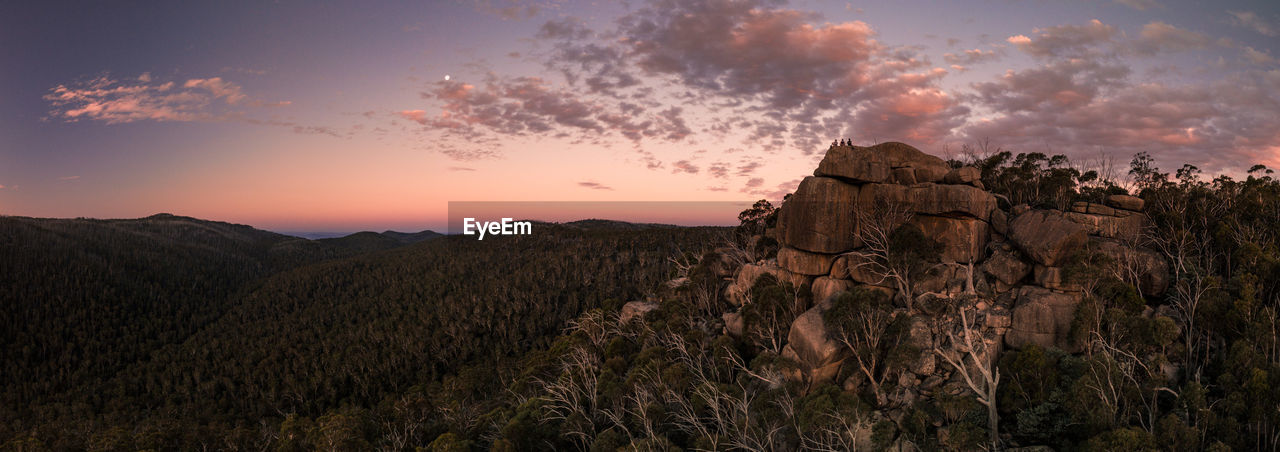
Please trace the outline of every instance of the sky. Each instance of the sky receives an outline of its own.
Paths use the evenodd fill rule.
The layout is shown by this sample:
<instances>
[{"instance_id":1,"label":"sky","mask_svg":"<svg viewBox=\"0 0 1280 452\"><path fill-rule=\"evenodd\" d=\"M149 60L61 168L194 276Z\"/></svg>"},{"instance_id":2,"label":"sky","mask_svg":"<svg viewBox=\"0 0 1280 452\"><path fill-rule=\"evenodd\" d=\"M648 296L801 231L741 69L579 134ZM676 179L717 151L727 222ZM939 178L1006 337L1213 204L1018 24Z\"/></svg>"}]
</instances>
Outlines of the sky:
<instances>
[{"instance_id":1,"label":"sky","mask_svg":"<svg viewBox=\"0 0 1280 452\"><path fill-rule=\"evenodd\" d=\"M444 230L449 202L644 201L746 202L780 198L812 171L833 139L848 138L861 145L900 140L938 156L962 157L966 149L1065 154L1082 166L1112 162L1124 168L1135 153L1148 151L1167 172L1189 162L1209 174L1237 174L1257 163L1280 168L1280 2L1177 2L1172 0L847 2L747 0L666 0L611 2L492 0L400 2L7 2L0 5L0 214L45 217L135 218L163 212L289 231Z\"/></svg>"}]
</instances>

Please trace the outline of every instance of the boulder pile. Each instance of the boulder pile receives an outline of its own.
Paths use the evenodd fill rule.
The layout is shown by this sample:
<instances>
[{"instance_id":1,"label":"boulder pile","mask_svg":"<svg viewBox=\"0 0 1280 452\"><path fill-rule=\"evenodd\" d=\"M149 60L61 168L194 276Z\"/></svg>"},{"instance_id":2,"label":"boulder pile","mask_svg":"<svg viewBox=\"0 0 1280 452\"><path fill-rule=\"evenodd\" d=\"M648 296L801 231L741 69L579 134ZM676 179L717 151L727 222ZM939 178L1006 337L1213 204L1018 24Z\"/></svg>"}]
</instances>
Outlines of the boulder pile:
<instances>
[{"instance_id":1,"label":"boulder pile","mask_svg":"<svg viewBox=\"0 0 1280 452\"><path fill-rule=\"evenodd\" d=\"M881 376L891 387L885 404L900 406L938 391L958 393L965 389L954 368L936 357L958 349L957 339L968 333L974 345L962 347L990 365L1004 347L1022 348L1031 345L1077 351L1080 345L1071 335L1073 321L1084 290L1069 277L1072 269L1082 265L1121 268L1138 278L1141 293L1159 296L1168 286L1168 265L1159 254L1136 245L1146 224L1143 200L1134 196L1112 195L1102 203L1077 203L1065 211L1005 205L983 187L978 167L951 167L944 161L903 143L891 142L868 146L832 146L811 176L803 179L793 195L780 208L777 227L768 233L782 245L775 258L741 265L726 289L726 297L738 307L750 302L749 290L759 277L768 274L782 282L810 289L813 304L793 322L782 354L801 366L791 377L811 383L836 382L854 390L864 383L865 375L854 366L850 351L825 324L824 315L837 295L858 288L874 289L891 296L894 306L891 318L909 325L910 361ZM938 245L936 259L911 278L896 278L876 250L883 229L909 223ZM741 317L733 312L725 316L728 332L742 334Z\"/></svg>"}]
</instances>

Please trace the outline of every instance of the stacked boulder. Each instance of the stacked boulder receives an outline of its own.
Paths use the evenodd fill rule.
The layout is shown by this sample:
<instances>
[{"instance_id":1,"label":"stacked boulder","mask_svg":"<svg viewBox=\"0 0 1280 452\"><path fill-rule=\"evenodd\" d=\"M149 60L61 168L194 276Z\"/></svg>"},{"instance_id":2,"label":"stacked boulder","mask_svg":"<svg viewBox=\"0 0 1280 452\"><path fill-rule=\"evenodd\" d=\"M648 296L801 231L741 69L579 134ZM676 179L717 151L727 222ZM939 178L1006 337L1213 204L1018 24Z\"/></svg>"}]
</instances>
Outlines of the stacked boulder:
<instances>
[{"instance_id":1,"label":"stacked boulder","mask_svg":"<svg viewBox=\"0 0 1280 452\"><path fill-rule=\"evenodd\" d=\"M1033 285L1023 285L1016 293L1011 329L1005 337L1006 345L1017 348L1033 345L1076 351L1080 344L1074 342L1069 335L1076 308L1083 297L1084 288L1068 281L1066 265L1103 265L1112 270L1137 275L1139 291L1147 295L1160 296L1168 287L1168 265L1157 252L1135 246L1148 221L1141 211L1144 202L1139 198L1115 194L1107 198L1106 205L1080 202L1073 204L1071 211L1041 210L1027 210L1016 217L1009 224L1011 244L1031 260ZM1018 272L1025 277L1025 265L1016 265ZM1072 258L1086 261L1069 263Z\"/></svg>"},{"instance_id":2,"label":"stacked boulder","mask_svg":"<svg viewBox=\"0 0 1280 452\"><path fill-rule=\"evenodd\" d=\"M1077 203L1068 211L1033 209L1023 206L1001 209L995 196L983 188L977 167L952 168L941 159L902 143L892 142L867 147L839 145L830 149L810 178L806 176L779 212L778 227L769 233L782 245L775 258L743 265L732 278L725 295L735 306L751 303L749 288L765 273L791 285L810 288L813 304L793 322L782 354L800 366L791 376L815 384L843 378L847 389L857 388L860 377L853 367L851 353L824 324L823 315L838 294L860 287L884 292L898 301L892 317L910 322L910 343L921 354L885 377L897 390L890 398L904 404L938 389L958 393L963 387L951 366L936 359L936 354L955 349L954 338L967 333L982 347L984 365L992 364L1004 346L1019 348L1033 344L1075 351L1070 333L1083 288L1071 283L1067 274L1074 261L1106 258L1108 266L1124 265L1131 274L1141 275L1140 291L1157 296L1168 287L1167 263L1158 254L1135 245L1147 222L1141 198L1111 195L1103 204ZM909 288L879 272L862 243L858 212L872 213L887 206L896 206L926 236L939 243L939 262L931 262L924 276L911 279ZM726 315L726 330L741 335L742 319L733 313ZM969 314L964 322L955 316L958 308Z\"/></svg>"},{"instance_id":3,"label":"stacked boulder","mask_svg":"<svg viewBox=\"0 0 1280 452\"><path fill-rule=\"evenodd\" d=\"M989 240L1005 229L1005 217L993 195L982 188L977 167L951 168L945 161L902 143L890 142L867 147L839 146L831 149L811 177L803 179L793 196L781 207L776 235L782 246L774 260L745 265L727 290L727 297L736 304L750 303L746 293L760 276L771 273L777 280L811 288L815 305L798 317L791 327L788 344L783 350L783 355L801 364L803 376L814 382L828 381L839 373L848 349L836 343L823 324L822 315L835 295L859 286L893 294L900 288L870 266L859 238L858 211L869 212L891 205L910 213L911 222L940 245L941 264L913 285L912 292L947 297L972 289L972 265L983 261ZM928 377L938 366L934 366L930 329L913 320L913 340L923 344L921 362L911 367L924 373L911 378ZM993 214L1000 225L993 228ZM902 308L900 314L912 315Z\"/></svg>"}]
</instances>

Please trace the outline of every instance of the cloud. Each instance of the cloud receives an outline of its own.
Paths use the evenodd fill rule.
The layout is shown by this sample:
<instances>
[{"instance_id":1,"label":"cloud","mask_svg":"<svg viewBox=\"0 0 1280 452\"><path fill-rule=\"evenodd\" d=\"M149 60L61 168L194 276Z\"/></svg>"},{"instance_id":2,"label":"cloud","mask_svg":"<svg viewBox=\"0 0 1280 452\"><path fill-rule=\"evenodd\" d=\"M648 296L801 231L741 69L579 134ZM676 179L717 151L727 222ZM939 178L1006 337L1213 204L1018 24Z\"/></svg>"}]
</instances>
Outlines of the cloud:
<instances>
[{"instance_id":1,"label":"cloud","mask_svg":"<svg viewBox=\"0 0 1280 452\"><path fill-rule=\"evenodd\" d=\"M789 9L769 0L650 0L597 30L570 16L543 22L524 57L542 65L547 78L488 74L476 81L432 82L421 94L427 104L395 113L431 135L430 146L455 159L500 157L510 136L559 137L575 143L609 146L618 141L630 142L639 154L632 162L677 173L706 174L722 187L730 177L741 178L747 193L768 194L784 189L767 187L763 152L819 152L831 139L848 137L860 142L903 140L926 149L941 142L992 137L1019 151L1050 149L1090 156L1102 149L1118 153L1145 151L1196 158L1189 150L1202 145L1240 157L1231 146L1257 146L1271 142L1263 119L1276 112L1272 102L1280 72L1254 71L1208 87L1172 65L1151 67L1156 55L1233 47L1229 41L1157 20L1126 30L1099 20L1034 28L1001 41L979 36L979 48L952 49L936 67L922 48L882 43L873 25L859 21L831 21L815 13ZM703 139L723 140L745 136L741 143L724 143L724 153L742 152L740 160L697 165L691 162L697 155L656 155L642 145L655 141L707 144ZM1010 70L957 89L948 88L947 77L979 65L1004 60L1010 51L1029 55ZM1240 48L1246 61L1273 65L1268 49ZM1121 3L1136 10L1162 7L1154 1L1126 1ZM987 77L974 71L965 77Z\"/></svg>"},{"instance_id":2,"label":"cloud","mask_svg":"<svg viewBox=\"0 0 1280 452\"><path fill-rule=\"evenodd\" d=\"M471 2L476 11L497 16L505 20L515 20L528 19L534 17L543 9L555 6L555 2L523 0L472 0Z\"/></svg>"},{"instance_id":3,"label":"cloud","mask_svg":"<svg viewBox=\"0 0 1280 452\"><path fill-rule=\"evenodd\" d=\"M536 38L554 43L552 53L544 59L544 66L560 72L571 85L585 84L588 93L598 93L621 97L621 90L641 85L641 80L625 63L624 49L620 46L592 41L596 36L595 32L589 29L579 20L572 18L563 18L546 22L537 33Z\"/></svg>"},{"instance_id":4,"label":"cloud","mask_svg":"<svg viewBox=\"0 0 1280 452\"><path fill-rule=\"evenodd\" d=\"M820 22L821 17L813 13L772 7L772 2L699 0L695 1L658 0L618 20L617 39L624 55L647 76L676 81L697 102L723 101L736 115L758 118L747 122L749 144L768 151L794 147L816 153L830 137L855 135L862 138L911 139L932 143L951 133L951 128L962 123L967 110L941 89L938 82L948 71L931 67L918 48L886 46L875 39L876 31L864 21ZM978 51L973 54L952 56L977 62L995 60L995 51ZM570 30L569 25L557 24L556 30ZM578 37L585 33L564 31Z\"/></svg>"},{"instance_id":5,"label":"cloud","mask_svg":"<svg viewBox=\"0 0 1280 452\"><path fill-rule=\"evenodd\" d=\"M682 172L690 174L695 174L699 173L700 169L699 167L686 160L681 160L673 163L673 173L678 173Z\"/></svg>"},{"instance_id":6,"label":"cloud","mask_svg":"<svg viewBox=\"0 0 1280 452\"><path fill-rule=\"evenodd\" d=\"M595 117L602 107L578 99L572 92L553 89L550 84L538 77L517 77L506 79L494 79L479 87L458 80L434 82L434 89L422 95L444 103L441 115L429 117L424 110L408 110L399 112L399 116L430 127L445 129L470 129L482 127L503 135L518 135L548 132L560 127L598 133L605 131L602 125Z\"/></svg>"},{"instance_id":7,"label":"cloud","mask_svg":"<svg viewBox=\"0 0 1280 452\"><path fill-rule=\"evenodd\" d=\"M959 131L964 140L990 138L1017 152L1039 151L1080 157L1104 150L1113 155L1125 156L1144 151L1173 164L1192 163L1211 173L1233 168L1262 159L1274 159L1276 143L1280 143L1280 130L1266 126L1280 116L1280 101L1273 94L1280 86L1280 76L1258 71L1227 75L1220 81L1202 84L1145 81L1140 83L1129 80L1124 67L1067 60L1042 67L1007 73L1001 80L977 86L979 97L973 101L996 114L971 122Z\"/></svg>"},{"instance_id":8,"label":"cloud","mask_svg":"<svg viewBox=\"0 0 1280 452\"><path fill-rule=\"evenodd\" d=\"M399 111L395 116L419 125L429 148L444 148L440 143L451 142L449 155L475 156L462 150L514 136L550 137L607 146L620 137L638 147L645 141L686 142L704 133L723 139L743 130L746 136L740 148L749 152L800 149L806 154L819 151L832 137L847 137L913 140L931 144L951 134L968 110L939 86L946 69L931 67L921 48L888 46L877 41L874 28L862 21L831 22L814 13L778 7L779 1L652 0L597 31L572 16L548 20L538 29L527 57L548 69L554 78L487 74L478 81L434 81L421 94L427 105ZM976 64L996 60L998 49L956 53L952 58ZM650 169L662 167L662 161L650 155L641 159Z\"/></svg>"},{"instance_id":9,"label":"cloud","mask_svg":"<svg viewBox=\"0 0 1280 452\"><path fill-rule=\"evenodd\" d=\"M763 188L764 183L763 179L757 178L753 178L747 182L746 186L739 191L771 200L778 201L782 199L787 195L795 191L802 179L794 179L776 185L773 189Z\"/></svg>"},{"instance_id":10,"label":"cloud","mask_svg":"<svg viewBox=\"0 0 1280 452\"><path fill-rule=\"evenodd\" d=\"M869 87L868 91L875 94L854 113L849 122L853 130L864 131L863 137L879 141L904 140L920 144L931 144L950 134L953 129L963 124L970 111L969 107L961 104L957 98L948 94L936 85L936 81L946 75L946 71L939 68L927 72L906 74L895 78L886 78L878 80Z\"/></svg>"},{"instance_id":11,"label":"cloud","mask_svg":"<svg viewBox=\"0 0 1280 452\"><path fill-rule=\"evenodd\" d=\"M43 98L51 104L50 117L70 121L91 120L114 124L119 124L143 121L174 122L212 121L242 119L246 112L245 108L278 106L288 104L279 102L269 103L254 99L245 94L240 86L219 77L189 79L180 83L173 81L159 82L148 73L131 79L120 80L104 75L79 83L59 85L50 90Z\"/></svg>"},{"instance_id":12,"label":"cloud","mask_svg":"<svg viewBox=\"0 0 1280 452\"><path fill-rule=\"evenodd\" d=\"M246 96L242 92L239 86L225 81L219 77L213 77L205 79L189 79L183 85L184 88L193 89L202 89L209 92L216 98L224 99L227 104L235 105L245 100Z\"/></svg>"},{"instance_id":13,"label":"cloud","mask_svg":"<svg viewBox=\"0 0 1280 452\"><path fill-rule=\"evenodd\" d=\"M713 164L708 167L708 174L715 178L722 179L727 178L730 170L726 163L718 162Z\"/></svg>"},{"instance_id":14,"label":"cloud","mask_svg":"<svg viewBox=\"0 0 1280 452\"><path fill-rule=\"evenodd\" d=\"M1236 26L1250 29L1260 34L1271 37L1280 36L1280 26L1276 25L1275 21L1270 21L1265 19L1250 11L1228 11L1231 23Z\"/></svg>"},{"instance_id":15,"label":"cloud","mask_svg":"<svg viewBox=\"0 0 1280 452\"><path fill-rule=\"evenodd\" d=\"M960 53L948 53L944 54L944 61L952 65L975 65L1000 60L1001 54L994 50L983 51L983 49L976 49L966 50Z\"/></svg>"},{"instance_id":16,"label":"cloud","mask_svg":"<svg viewBox=\"0 0 1280 452\"><path fill-rule=\"evenodd\" d=\"M1131 45L1138 54L1153 55L1160 51L1184 51L1202 49L1209 47L1214 44L1214 39L1204 34L1179 28L1162 22L1156 21L1144 25L1139 36Z\"/></svg>"},{"instance_id":17,"label":"cloud","mask_svg":"<svg viewBox=\"0 0 1280 452\"><path fill-rule=\"evenodd\" d=\"M427 113L423 110L403 110L395 113L398 116L405 119L422 124L427 124Z\"/></svg>"},{"instance_id":18,"label":"cloud","mask_svg":"<svg viewBox=\"0 0 1280 452\"><path fill-rule=\"evenodd\" d=\"M293 133L307 135L316 135L316 134L332 136L333 137L341 138L344 136L331 127L321 126L315 126L293 125L291 129Z\"/></svg>"},{"instance_id":19,"label":"cloud","mask_svg":"<svg viewBox=\"0 0 1280 452\"><path fill-rule=\"evenodd\" d=\"M1120 86L1130 71L1127 66L1113 63L1109 64L1093 60L1069 59L1018 71L1007 71L1001 78L994 81L973 84L977 99L972 99L994 111L1006 114L1028 111L1050 111L1089 103L1103 90Z\"/></svg>"},{"instance_id":20,"label":"cloud","mask_svg":"<svg viewBox=\"0 0 1280 452\"><path fill-rule=\"evenodd\" d=\"M1257 65L1268 65L1276 62L1277 60L1264 50L1262 52L1251 47L1246 46L1243 52L1245 59L1251 63Z\"/></svg>"},{"instance_id":21,"label":"cloud","mask_svg":"<svg viewBox=\"0 0 1280 452\"><path fill-rule=\"evenodd\" d=\"M442 134L458 147L487 142L496 143L513 136L547 136L599 143L609 137L621 137L636 143L649 139L671 142L680 142L691 136L693 131L686 121L682 107L673 106L660 111L652 111L641 104L609 97L589 96L538 77L525 76L511 77L491 74L475 84L457 80L432 82L420 96L439 106L439 113L431 113L424 109L412 109L395 112L395 116L422 126L422 131Z\"/></svg>"},{"instance_id":22,"label":"cloud","mask_svg":"<svg viewBox=\"0 0 1280 452\"><path fill-rule=\"evenodd\" d=\"M648 74L674 77L684 85L708 94L760 100L773 109L796 109L811 103L829 105L835 100L854 95L867 81L868 68L884 47L873 39L874 32L868 24L858 21L813 26L808 23L816 15L793 10L769 9L761 2L659 0L619 20L622 39L628 55Z\"/></svg>"},{"instance_id":23,"label":"cloud","mask_svg":"<svg viewBox=\"0 0 1280 452\"><path fill-rule=\"evenodd\" d=\"M450 167L448 167L449 172L450 171L459 172L472 172L476 171L476 169L467 167L453 166Z\"/></svg>"},{"instance_id":24,"label":"cloud","mask_svg":"<svg viewBox=\"0 0 1280 452\"><path fill-rule=\"evenodd\" d=\"M1119 33L1116 27L1104 24L1095 18L1085 25L1063 25L1033 29L1033 37L1018 35L1008 38L1007 42L1022 51L1033 56L1043 58L1070 57L1085 57L1099 45L1113 42Z\"/></svg>"},{"instance_id":25,"label":"cloud","mask_svg":"<svg viewBox=\"0 0 1280 452\"><path fill-rule=\"evenodd\" d=\"M1155 9L1163 6L1155 0L1113 0L1117 3L1139 11L1145 11L1151 9Z\"/></svg>"},{"instance_id":26,"label":"cloud","mask_svg":"<svg viewBox=\"0 0 1280 452\"><path fill-rule=\"evenodd\" d=\"M593 181L583 181L578 183L579 186L596 190L614 190L610 187Z\"/></svg>"}]
</instances>

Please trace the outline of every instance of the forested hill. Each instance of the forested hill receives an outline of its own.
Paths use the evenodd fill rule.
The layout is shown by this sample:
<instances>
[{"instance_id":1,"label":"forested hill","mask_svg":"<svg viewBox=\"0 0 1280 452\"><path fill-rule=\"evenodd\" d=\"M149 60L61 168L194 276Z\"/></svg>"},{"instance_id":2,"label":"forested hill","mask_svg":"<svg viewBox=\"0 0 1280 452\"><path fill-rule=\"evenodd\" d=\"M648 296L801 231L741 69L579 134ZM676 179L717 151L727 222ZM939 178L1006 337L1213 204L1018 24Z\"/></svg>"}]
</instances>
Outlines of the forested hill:
<instances>
[{"instance_id":1,"label":"forested hill","mask_svg":"<svg viewBox=\"0 0 1280 452\"><path fill-rule=\"evenodd\" d=\"M255 229L249 226L163 214L138 219L112 220L0 217L0 326L0 389L0 405L7 407L23 406L55 394L109 378L129 364L146 357L166 345L180 343L203 326L222 316L246 285L265 276L300 265L347 256L374 249L389 249L403 244L395 241L370 245L347 240L313 241Z\"/></svg>"},{"instance_id":2,"label":"forested hill","mask_svg":"<svg viewBox=\"0 0 1280 452\"><path fill-rule=\"evenodd\" d=\"M290 413L313 416L346 406L370 408L410 387L432 385L462 364L483 365L541 346L584 310L641 297L671 275L668 258L719 238L726 230L714 228L667 228L636 230L586 230L569 226L541 225L533 236L475 239L465 235L413 241L372 233L312 241L230 224L159 214L139 220L53 220L7 217L0 220L0 335L0 441L35 441L55 448L88 449L93 441L126 441L124 448L177 448L207 440L220 442L238 428L280 424ZM163 436L162 444L136 443L132 431Z\"/></svg>"}]
</instances>

